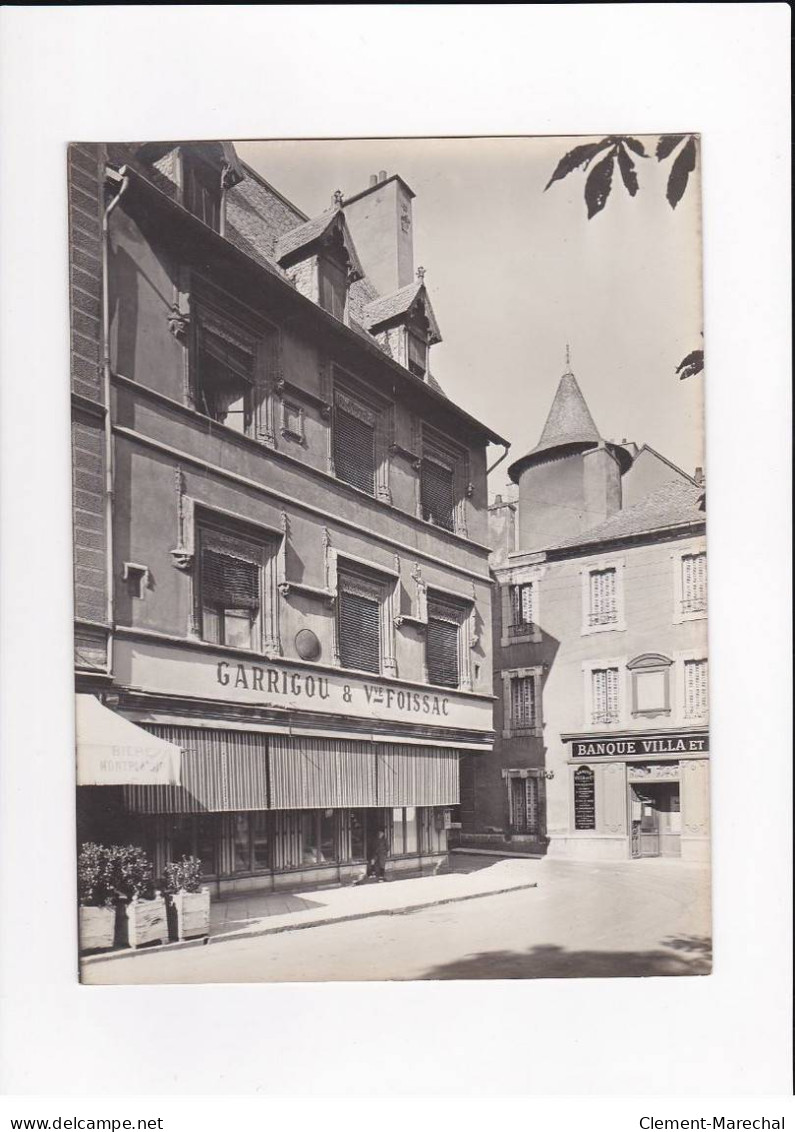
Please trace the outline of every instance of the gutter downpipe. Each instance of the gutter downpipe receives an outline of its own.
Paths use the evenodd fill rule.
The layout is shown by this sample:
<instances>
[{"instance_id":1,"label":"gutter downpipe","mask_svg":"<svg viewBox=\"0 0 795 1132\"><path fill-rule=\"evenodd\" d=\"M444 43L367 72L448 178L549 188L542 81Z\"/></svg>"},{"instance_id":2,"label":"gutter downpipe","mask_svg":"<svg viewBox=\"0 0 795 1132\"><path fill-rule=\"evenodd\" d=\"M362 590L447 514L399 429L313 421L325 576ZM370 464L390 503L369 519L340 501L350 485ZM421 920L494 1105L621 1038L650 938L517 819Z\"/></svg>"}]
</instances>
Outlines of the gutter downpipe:
<instances>
[{"instance_id":1,"label":"gutter downpipe","mask_svg":"<svg viewBox=\"0 0 795 1132\"><path fill-rule=\"evenodd\" d=\"M503 444L504 450L502 454L487 470L486 475L488 475L507 458L511 446L508 442Z\"/></svg>"},{"instance_id":2,"label":"gutter downpipe","mask_svg":"<svg viewBox=\"0 0 795 1132\"><path fill-rule=\"evenodd\" d=\"M120 202L130 183L130 179L123 166L120 172L122 177L119 191L104 209L101 228L102 238L102 303L103 307L102 330L103 395L105 407L104 428L106 559L106 615L108 626L106 665L109 677L113 674L114 575L113 536L114 471L113 466L113 444L111 410L110 318L109 305L109 222L111 214Z\"/></svg>"}]
</instances>

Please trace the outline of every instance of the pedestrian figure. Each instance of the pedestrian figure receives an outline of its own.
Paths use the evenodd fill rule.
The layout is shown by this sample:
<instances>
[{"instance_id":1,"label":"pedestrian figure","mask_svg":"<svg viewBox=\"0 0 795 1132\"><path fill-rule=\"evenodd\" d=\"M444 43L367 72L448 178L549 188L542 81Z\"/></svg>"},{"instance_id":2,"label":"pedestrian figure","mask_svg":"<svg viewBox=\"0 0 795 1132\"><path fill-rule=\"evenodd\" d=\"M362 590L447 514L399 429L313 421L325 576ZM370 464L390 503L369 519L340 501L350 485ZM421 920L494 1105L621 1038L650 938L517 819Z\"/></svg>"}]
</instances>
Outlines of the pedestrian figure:
<instances>
[{"instance_id":1,"label":"pedestrian figure","mask_svg":"<svg viewBox=\"0 0 795 1132\"><path fill-rule=\"evenodd\" d=\"M386 882L385 868L388 853L386 840L384 831L380 830L378 835L374 851L374 855L370 863L373 871L373 875L377 878L378 882L382 881Z\"/></svg>"}]
</instances>

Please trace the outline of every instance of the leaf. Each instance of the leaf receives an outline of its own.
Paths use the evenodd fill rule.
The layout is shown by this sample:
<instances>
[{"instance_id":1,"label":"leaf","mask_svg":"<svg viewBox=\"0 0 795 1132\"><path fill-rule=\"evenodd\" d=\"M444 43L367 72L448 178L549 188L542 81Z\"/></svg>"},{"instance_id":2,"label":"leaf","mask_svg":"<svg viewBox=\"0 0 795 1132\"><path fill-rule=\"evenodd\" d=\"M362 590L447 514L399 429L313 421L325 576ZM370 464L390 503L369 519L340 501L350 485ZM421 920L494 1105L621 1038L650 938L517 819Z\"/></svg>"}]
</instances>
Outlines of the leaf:
<instances>
[{"instance_id":1,"label":"leaf","mask_svg":"<svg viewBox=\"0 0 795 1132\"><path fill-rule=\"evenodd\" d=\"M630 196L634 197L638 190L638 181L633 161L623 146L619 146L617 151L619 170L620 170L623 182Z\"/></svg>"},{"instance_id":2,"label":"leaf","mask_svg":"<svg viewBox=\"0 0 795 1132\"><path fill-rule=\"evenodd\" d=\"M659 162L668 157L679 144L684 140L687 135L668 134L660 136L656 149L656 157Z\"/></svg>"},{"instance_id":3,"label":"leaf","mask_svg":"<svg viewBox=\"0 0 795 1132\"><path fill-rule=\"evenodd\" d=\"M584 165L586 166L598 152L611 142L609 138L593 143L589 143L575 147L563 156L546 186L544 192L556 181L560 180L576 169Z\"/></svg>"},{"instance_id":4,"label":"leaf","mask_svg":"<svg viewBox=\"0 0 795 1132\"><path fill-rule=\"evenodd\" d=\"M704 350L695 350L686 356L676 368L676 372L682 380L695 376L703 371L704 367Z\"/></svg>"},{"instance_id":5,"label":"leaf","mask_svg":"<svg viewBox=\"0 0 795 1132\"><path fill-rule=\"evenodd\" d=\"M585 197L588 213L588 219L590 219L604 208L611 189L615 154L617 150L613 149L596 164L588 176L585 187Z\"/></svg>"},{"instance_id":6,"label":"leaf","mask_svg":"<svg viewBox=\"0 0 795 1132\"><path fill-rule=\"evenodd\" d=\"M630 149L637 155L643 157L647 156L643 145L639 140L632 137L625 136L622 139L626 146Z\"/></svg>"},{"instance_id":7,"label":"leaf","mask_svg":"<svg viewBox=\"0 0 795 1132\"><path fill-rule=\"evenodd\" d=\"M672 208L676 207L683 195L687 186L690 173L694 170L696 163L696 144L692 134L686 144L674 160L666 190L666 196Z\"/></svg>"}]
</instances>

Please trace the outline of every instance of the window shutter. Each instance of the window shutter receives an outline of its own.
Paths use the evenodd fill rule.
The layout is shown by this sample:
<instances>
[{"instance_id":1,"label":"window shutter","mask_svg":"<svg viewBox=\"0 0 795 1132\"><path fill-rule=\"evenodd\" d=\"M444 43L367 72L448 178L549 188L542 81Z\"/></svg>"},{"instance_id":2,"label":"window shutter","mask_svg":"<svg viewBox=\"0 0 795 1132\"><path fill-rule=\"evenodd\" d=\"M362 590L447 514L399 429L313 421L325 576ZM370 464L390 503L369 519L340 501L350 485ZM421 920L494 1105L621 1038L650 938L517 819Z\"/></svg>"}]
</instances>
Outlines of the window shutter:
<instances>
[{"instance_id":1,"label":"window shutter","mask_svg":"<svg viewBox=\"0 0 795 1132\"><path fill-rule=\"evenodd\" d=\"M531 625L533 622L532 583L524 583L512 587L512 600L513 626Z\"/></svg>"},{"instance_id":2,"label":"window shutter","mask_svg":"<svg viewBox=\"0 0 795 1132\"><path fill-rule=\"evenodd\" d=\"M536 705L535 700L535 681L533 676L513 677L511 683L511 712L512 724L514 728L529 728L535 726Z\"/></svg>"},{"instance_id":3,"label":"window shutter","mask_svg":"<svg viewBox=\"0 0 795 1132\"><path fill-rule=\"evenodd\" d=\"M604 570L592 571L590 575L590 613L592 623L598 624L608 623L616 619L616 572L614 568Z\"/></svg>"},{"instance_id":4,"label":"window shutter","mask_svg":"<svg viewBox=\"0 0 795 1132\"><path fill-rule=\"evenodd\" d=\"M525 781L526 799L526 826L527 832L534 834L538 833L539 829L539 785L537 779L528 777Z\"/></svg>"},{"instance_id":5,"label":"window shutter","mask_svg":"<svg viewBox=\"0 0 795 1132\"><path fill-rule=\"evenodd\" d=\"M706 713L708 704L707 693L708 688L707 673L707 660L685 662L685 711L687 716L699 716Z\"/></svg>"},{"instance_id":6,"label":"window shutter","mask_svg":"<svg viewBox=\"0 0 795 1132\"><path fill-rule=\"evenodd\" d=\"M450 531L454 531L454 510L453 471L428 458L423 458L421 466L421 502L423 518Z\"/></svg>"},{"instance_id":7,"label":"window shutter","mask_svg":"<svg viewBox=\"0 0 795 1132\"><path fill-rule=\"evenodd\" d=\"M380 609L378 600L346 589L343 582L339 595L339 633L340 657L343 667L353 668L376 673L380 672Z\"/></svg>"},{"instance_id":8,"label":"window shutter","mask_svg":"<svg viewBox=\"0 0 795 1132\"><path fill-rule=\"evenodd\" d=\"M375 465L375 431L374 426L346 411L338 403L335 407L334 432L334 457L335 471L338 478L372 495L374 491Z\"/></svg>"},{"instance_id":9,"label":"window shutter","mask_svg":"<svg viewBox=\"0 0 795 1132\"><path fill-rule=\"evenodd\" d=\"M260 608L260 583L259 568L255 563L211 549L203 548L201 563L201 591L204 604L220 606L226 609L244 609L255 612Z\"/></svg>"},{"instance_id":10,"label":"window shutter","mask_svg":"<svg viewBox=\"0 0 795 1132\"><path fill-rule=\"evenodd\" d=\"M618 668L592 670L592 711L593 721L607 723L616 721L618 717Z\"/></svg>"},{"instance_id":11,"label":"window shutter","mask_svg":"<svg viewBox=\"0 0 795 1132\"><path fill-rule=\"evenodd\" d=\"M428 678L431 684L457 688L460 682L458 649L459 647L459 626L448 621L435 619L429 612L427 631L427 656Z\"/></svg>"},{"instance_id":12,"label":"window shutter","mask_svg":"<svg viewBox=\"0 0 795 1132\"><path fill-rule=\"evenodd\" d=\"M706 557L704 553L693 555L683 555L682 560L682 590L683 608L685 612L704 609L706 604Z\"/></svg>"}]
</instances>

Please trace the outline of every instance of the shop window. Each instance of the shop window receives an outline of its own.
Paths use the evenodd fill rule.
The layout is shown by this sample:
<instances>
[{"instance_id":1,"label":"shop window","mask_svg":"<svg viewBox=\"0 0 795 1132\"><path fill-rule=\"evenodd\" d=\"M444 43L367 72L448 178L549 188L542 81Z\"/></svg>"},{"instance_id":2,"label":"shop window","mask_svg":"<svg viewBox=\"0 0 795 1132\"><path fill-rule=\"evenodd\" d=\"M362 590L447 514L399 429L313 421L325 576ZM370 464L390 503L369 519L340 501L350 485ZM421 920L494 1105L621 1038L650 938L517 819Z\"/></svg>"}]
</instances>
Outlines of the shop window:
<instances>
[{"instance_id":1,"label":"shop window","mask_svg":"<svg viewBox=\"0 0 795 1132\"><path fill-rule=\"evenodd\" d=\"M321 256L318 261L319 305L340 321L345 321L348 285L346 268L341 264L326 256Z\"/></svg>"},{"instance_id":2,"label":"shop window","mask_svg":"<svg viewBox=\"0 0 795 1132\"><path fill-rule=\"evenodd\" d=\"M217 875L217 855L219 826L217 814L203 814L199 815L179 815L170 820L166 828L167 854L169 860L178 861L184 856L196 857L200 860L203 877L209 877Z\"/></svg>"},{"instance_id":3,"label":"shop window","mask_svg":"<svg viewBox=\"0 0 795 1132\"><path fill-rule=\"evenodd\" d=\"M251 837L250 822L248 813L236 813L231 816L232 828L232 871L236 873L251 871Z\"/></svg>"},{"instance_id":4,"label":"shop window","mask_svg":"<svg viewBox=\"0 0 795 1132\"><path fill-rule=\"evenodd\" d=\"M428 680L429 684L457 688L460 684L461 626L467 611L462 607L429 596L427 603L428 619L426 638Z\"/></svg>"},{"instance_id":5,"label":"shop window","mask_svg":"<svg viewBox=\"0 0 795 1132\"><path fill-rule=\"evenodd\" d=\"M301 830L302 864L307 865L335 862L338 858L337 848L336 815L334 810L311 810L302 812L300 816Z\"/></svg>"},{"instance_id":6,"label":"shop window","mask_svg":"<svg viewBox=\"0 0 795 1132\"><path fill-rule=\"evenodd\" d=\"M221 232L222 199L221 172L214 166L198 158L183 155L182 166L183 188L183 202L186 209L216 232Z\"/></svg>"},{"instance_id":7,"label":"shop window","mask_svg":"<svg viewBox=\"0 0 795 1132\"><path fill-rule=\"evenodd\" d=\"M708 663L706 659L686 660L684 666L685 692L685 715L687 719L704 718L708 712Z\"/></svg>"},{"instance_id":8,"label":"shop window","mask_svg":"<svg viewBox=\"0 0 795 1132\"><path fill-rule=\"evenodd\" d=\"M270 866L270 851L269 822L267 812L259 811L250 815L252 855L252 866L255 871L267 870Z\"/></svg>"},{"instance_id":9,"label":"shop window","mask_svg":"<svg viewBox=\"0 0 795 1132\"><path fill-rule=\"evenodd\" d=\"M672 661L661 654L645 654L632 660L627 666L631 674L632 712L633 716L652 716L670 713L670 672Z\"/></svg>"},{"instance_id":10,"label":"shop window","mask_svg":"<svg viewBox=\"0 0 795 1132\"><path fill-rule=\"evenodd\" d=\"M393 856L416 853L418 849L419 839L419 831L418 810L414 807L407 807L403 808L392 808L392 831L390 852Z\"/></svg>"},{"instance_id":11,"label":"shop window","mask_svg":"<svg viewBox=\"0 0 795 1132\"><path fill-rule=\"evenodd\" d=\"M619 721L619 671L617 667L592 669L590 676L591 682L591 723L596 724L611 724Z\"/></svg>"},{"instance_id":12,"label":"shop window","mask_svg":"<svg viewBox=\"0 0 795 1132\"><path fill-rule=\"evenodd\" d=\"M683 554L681 558L681 569L682 573L681 584L682 597L681 602L681 610L682 614L703 613L706 609L707 594L706 553Z\"/></svg>"},{"instance_id":13,"label":"shop window","mask_svg":"<svg viewBox=\"0 0 795 1132\"><path fill-rule=\"evenodd\" d=\"M377 415L372 409L338 390L335 396L333 431L334 467L336 477L369 494L374 495L376 474L376 431Z\"/></svg>"},{"instance_id":14,"label":"shop window","mask_svg":"<svg viewBox=\"0 0 795 1132\"><path fill-rule=\"evenodd\" d=\"M213 420L242 433L250 433L253 411L253 394L256 346L255 338L232 326L231 321L227 326L199 314L197 318L194 363L194 393L198 409Z\"/></svg>"},{"instance_id":15,"label":"shop window","mask_svg":"<svg viewBox=\"0 0 795 1132\"><path fill-rule=\"evenodd\" d=\"M518 833L539 834L539 783L537 777L524 777L517 775L509 775L509 818L511 829Z\"/></svg>"},{"instance_id":16,"label":"shop window","mask_svg":"<svg viewBox=\"0 0 795 1132\"><path fill-rule=\"evenodd\" d=\"M350 859L356 861L366 859L366 810L351 810L350 815Z\"/></svg>"},{"instance_id":17,"label":"shop window","mask_svg":"<svg viewBox=\"0 0 795 1132\"><path fill-rule=\"evenodd\" d=\"M381 672L381 618L382 586L356 574L340 573L338 580L338 622L340 662L342 667L377 673Z\"/></svg>"},{"instance_id":18,"label":"shop window","mask_svg":"<svg viewBox=\"0 0 795 1132\"><path fill-rule=\"evenodd\" d=\"M261 615L264 586L263 581L266 549L262 544L210 527L201 527L198 532L199 556L198 596L201 615L201 637L212 643L242 648L254 649L259 647Z\"/></svg>"}]
</instances>

